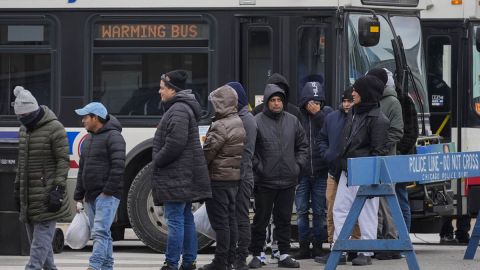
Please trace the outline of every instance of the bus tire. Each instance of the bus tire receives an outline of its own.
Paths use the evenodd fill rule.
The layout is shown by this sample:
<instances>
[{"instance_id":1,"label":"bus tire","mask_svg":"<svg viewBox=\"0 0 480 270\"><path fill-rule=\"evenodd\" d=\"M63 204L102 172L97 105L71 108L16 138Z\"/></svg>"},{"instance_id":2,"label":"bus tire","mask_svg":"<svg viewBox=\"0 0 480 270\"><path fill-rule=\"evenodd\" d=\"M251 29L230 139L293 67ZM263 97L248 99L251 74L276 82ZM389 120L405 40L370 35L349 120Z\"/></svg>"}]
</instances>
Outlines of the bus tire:
<instances>
[{"instance_id":1,"label":"bus tire","mask_svg":"<svg viewBox=\"0 0 480 270\"><path fill-rule=\"evenodd\" d=\"M140 240L146 245L156 251L162 253L166 252L167 236L168 230L166 222L163 216L163 207L154 207L151 187L152 163L149 163L137 174L130 187L127 200L127 207L128 215L132 229ZM211 245L212 240L201 234L197 234L199 250Z\"/></svg>"}]
</instances>

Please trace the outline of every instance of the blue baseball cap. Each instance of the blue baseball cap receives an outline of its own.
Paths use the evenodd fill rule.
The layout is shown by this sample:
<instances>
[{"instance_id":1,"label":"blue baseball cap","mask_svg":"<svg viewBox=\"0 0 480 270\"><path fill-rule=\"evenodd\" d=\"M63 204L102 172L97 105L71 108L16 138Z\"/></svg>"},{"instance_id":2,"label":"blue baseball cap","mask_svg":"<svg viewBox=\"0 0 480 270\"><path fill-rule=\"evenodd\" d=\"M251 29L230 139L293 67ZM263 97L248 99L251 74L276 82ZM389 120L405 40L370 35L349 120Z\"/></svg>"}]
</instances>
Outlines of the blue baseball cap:
<instances>
[{"instance_id":1,"label":"blue baseball cap","mask_svg":"<svg viewBox=\"0 0 480 270\"><path fill-rule=\"evenodd\" d=\"M76 109L75 111L78 115L83 116L89 114L94 114L104 119L106 119L108 114L107 110L103 104L98 102L91 102L84 107L80 109Z\"/></svg>"}]
</instances>

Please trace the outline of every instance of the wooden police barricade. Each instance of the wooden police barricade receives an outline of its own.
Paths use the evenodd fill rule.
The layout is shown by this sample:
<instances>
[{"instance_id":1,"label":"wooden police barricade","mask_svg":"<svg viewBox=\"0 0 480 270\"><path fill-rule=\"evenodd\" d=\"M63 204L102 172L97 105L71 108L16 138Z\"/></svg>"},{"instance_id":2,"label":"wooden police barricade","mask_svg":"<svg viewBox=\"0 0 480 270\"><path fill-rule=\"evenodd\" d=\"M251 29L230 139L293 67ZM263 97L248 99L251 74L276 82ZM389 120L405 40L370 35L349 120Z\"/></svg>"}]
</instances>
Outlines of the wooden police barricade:
<instances>
[{"instance_id":1,"label":"wooden police barricade","mask_svg":"<svg viewBox=\"0 0 480 270\"><path fill-rule=\"evenodd\" d=\"M451 179L480 176L480 152L461 152L457 153L446 153L415 155L387 156L356 158L348 159L348 185L360 187L339 236L334 245L326 265L324 269L331 270L336 269L342 252L347 251L365 252L374 251L403 251L406 257L407 263L410 270L420 269L413 248L394 189L391 184L416 181L421 184L443 181ZM366 200L372 197L385 197L390 208L393 219L399 235L399 239L389 240L349 240L351 233ZM480 226L478 218L464 258L473 259L480 237Z\"/></svg>"}]
</instances>

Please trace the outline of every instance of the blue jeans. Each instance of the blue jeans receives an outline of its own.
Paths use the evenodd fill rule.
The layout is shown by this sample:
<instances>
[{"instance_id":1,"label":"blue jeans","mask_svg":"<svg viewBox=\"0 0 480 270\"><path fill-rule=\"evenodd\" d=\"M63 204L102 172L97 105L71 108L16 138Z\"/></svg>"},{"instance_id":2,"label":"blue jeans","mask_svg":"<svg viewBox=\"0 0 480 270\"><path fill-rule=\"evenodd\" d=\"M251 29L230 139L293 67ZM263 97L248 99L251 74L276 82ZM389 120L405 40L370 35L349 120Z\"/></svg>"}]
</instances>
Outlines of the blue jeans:
<instances>
[{"instance_id":1,"label":"blue jeans","mask_svg":"<svg viewBox=\"0 0 480 270\"><path fill-rule=\"evenodd\" d=\"M92 254L89 260L89 267L98 270L100 269L105 270L113 269L114 260L113 257L113 250L111 232L110 228L114 220L115 216L120 200L114 197L100 194L95 200L94 202L85 202L85 210L89 218L93 242L93 247Z\"/></svg>"},{"instance_id":2,"label":"blue jeans","mask_svg":"<svg viewBox=\"0 0 480 270\"><path fill-rule=\"evenodd\" d=\"M399 204L401 210L407 227L408 232L410 231L411 223L411 215L409 202L408 197L408 192L406 188L407 184L408 183L397 183L395 186L395 190L396 194Z\"/></svg>"},{"instance_id":3,"label":"blue jeans","mask_svg":"<svg viewBox=\"0 0 480 270\"><path fill-rule=\"evenodd\" d=\"M298 220L298 225L299 241L311 241L311 234L313 234L313 241L324 241L326 238L326 231L324 227L325 223L326 188L326 178L320 177L313 177L307 176L301 178L297 187L295 197L295 202ZM313 215L313 227L310 231L309 212L310 207L312 209Z\"/></svg>"},{"instance_id":4,"label":"blue jeans","mask_svg":"<svg viewBox=\"0 0 480 270\"><path fill-rule=\"evenodd\" d=\"M192 207L192 202L168 202L164 204L164 217L166 218L168 226L168 231L167 248L165 253L166 261L169 265L178 268L178 264L180 259L180 255L182 255L182 265L187 268L196 261L197 253L197 248L198 248L196 231L193 214L191 209Z\"/></svg>"}]
</instances>

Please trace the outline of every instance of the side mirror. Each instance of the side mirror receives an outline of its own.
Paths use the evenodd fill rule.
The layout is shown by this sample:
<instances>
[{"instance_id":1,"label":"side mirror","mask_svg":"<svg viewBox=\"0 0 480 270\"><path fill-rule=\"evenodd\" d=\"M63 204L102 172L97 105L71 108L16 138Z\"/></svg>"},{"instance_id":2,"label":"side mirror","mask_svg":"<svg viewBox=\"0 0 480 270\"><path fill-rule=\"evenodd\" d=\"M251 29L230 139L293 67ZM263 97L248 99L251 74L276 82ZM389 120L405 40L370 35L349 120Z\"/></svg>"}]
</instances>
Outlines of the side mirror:
<instances>
[{"instance_id":1,"label":"side mirror","mask_svg":"<svg viewBox=\"0 0 480 270\"><path fill-rule=\"evenodd\" d=\"M476 48L479 53L480 51L480 26L478 26L477 28L476 26L475 32L475 36Z\"/></svg>"},{"instance_id":2,"label":"side mirror","mask_svg":"<svg viewBox=\"0 0 480 270\"><path fill-rule=\"evenodd\" d=\"M369 47L377 45L379 43L380 35L380 24L378 19L379 18L375 16L371 17L363 16L361 17L360 17L358 22L359 40L360 45L365 47Z\"/></svg>"}]
</instances>

